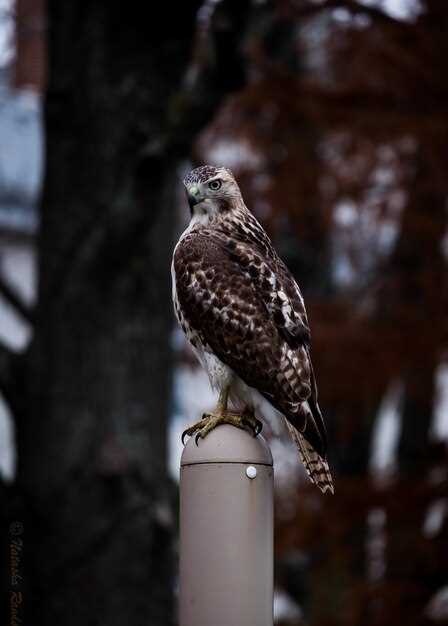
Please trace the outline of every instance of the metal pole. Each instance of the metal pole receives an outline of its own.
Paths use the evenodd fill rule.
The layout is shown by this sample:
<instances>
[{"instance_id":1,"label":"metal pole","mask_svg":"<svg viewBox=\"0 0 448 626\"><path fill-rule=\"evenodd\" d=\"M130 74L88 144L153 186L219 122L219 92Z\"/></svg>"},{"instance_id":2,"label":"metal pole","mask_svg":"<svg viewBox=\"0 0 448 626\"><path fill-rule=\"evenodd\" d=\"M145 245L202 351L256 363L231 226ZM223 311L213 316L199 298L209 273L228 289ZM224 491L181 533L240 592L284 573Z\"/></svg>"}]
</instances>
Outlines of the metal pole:
<instances>
[{"instance_id":1,"label":"metal pole","mask_svg":"<svg viewBox=\"0 0 448 626\"><path fill-rule=\"evenodd\" d=\"M229 425L220 425L196 445L193 438L189 440L182 455L180 489L180 626L273 626L273 470L271 453L264 439Z\"/></svg>"}]
</instances>

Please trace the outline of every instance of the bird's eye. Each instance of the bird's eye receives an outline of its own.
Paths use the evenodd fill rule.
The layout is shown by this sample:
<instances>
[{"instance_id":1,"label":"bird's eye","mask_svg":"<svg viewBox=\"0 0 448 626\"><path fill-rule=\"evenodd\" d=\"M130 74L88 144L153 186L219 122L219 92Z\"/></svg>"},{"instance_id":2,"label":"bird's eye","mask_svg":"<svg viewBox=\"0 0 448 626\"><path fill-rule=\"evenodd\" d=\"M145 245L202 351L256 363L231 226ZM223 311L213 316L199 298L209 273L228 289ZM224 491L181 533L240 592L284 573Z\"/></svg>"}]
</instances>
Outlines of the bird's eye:
<instances>
[{"instance_id":1,"label":"bird's eye","mask_svg":"<svg viewBox=\"0 0 448 626\"><path fill-rule=\"evenodd\" d=\"M211 190L215 191L220 189L222 185L222 181L219 179L214 179L216 180L212 180L208 185Z\"/></svg>"}]
</instances>

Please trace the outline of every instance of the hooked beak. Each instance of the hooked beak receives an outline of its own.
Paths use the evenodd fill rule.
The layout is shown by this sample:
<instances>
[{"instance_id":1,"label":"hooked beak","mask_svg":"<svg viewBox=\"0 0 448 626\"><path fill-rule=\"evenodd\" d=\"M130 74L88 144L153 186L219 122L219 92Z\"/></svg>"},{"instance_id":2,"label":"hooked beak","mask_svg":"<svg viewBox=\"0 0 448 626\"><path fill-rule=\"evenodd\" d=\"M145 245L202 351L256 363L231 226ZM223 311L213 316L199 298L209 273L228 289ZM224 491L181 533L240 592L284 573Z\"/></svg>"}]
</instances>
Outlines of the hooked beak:
<instances>
[{"instance_id":1,"label":"hooked beak","mask_svg":"<svg viewBox=\"0 0 448 626\"><path fill-rule=\"evenodd\" d=\"M198 186L197 185L193 185L187 189L187 195L188 203L190 207L190 210L193 211L193 207L204 199Z\"/></svg>"}]
</instances>

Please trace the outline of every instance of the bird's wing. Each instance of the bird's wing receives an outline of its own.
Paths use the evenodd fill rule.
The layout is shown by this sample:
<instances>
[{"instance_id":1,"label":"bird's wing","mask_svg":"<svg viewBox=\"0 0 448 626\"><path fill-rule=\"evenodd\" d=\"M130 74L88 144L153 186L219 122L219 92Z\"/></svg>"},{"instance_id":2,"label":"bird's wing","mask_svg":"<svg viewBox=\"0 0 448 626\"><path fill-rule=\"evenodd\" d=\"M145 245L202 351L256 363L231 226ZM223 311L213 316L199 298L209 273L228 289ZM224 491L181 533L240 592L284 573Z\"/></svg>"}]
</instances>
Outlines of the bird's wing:
<instances>
[{"instance_id":1,"label":"bird's wing","mask_svg":"<svg viewBox=\"0 0 448 626\"><path fill-rule=\"evenodd\" d=\"M247 384L262 393L274 407L278 409L319 453L325 457L326 447L325 429L319 410L316 421L312 407L316 391L308 347L309 334L303 302L299 291L294 300L295 286L292 276L289 283L285 265L278 271L270 264L276 258L268 259L248 245L221 238L210 229L203 229L200 233L193 231L185 236L177 247L174 257L177 296L183 313L200 338L202 344L228 366Z\"/></svg>"},{"instance_id":2,"label":"bird's wing","mask_svg":"<svg viewBox=\"0 0 448 626\"><path fill-rule=\"evenodd\" d=\"M225 245L226 250L233 261L238 264L241 270L254 285L277 328L291 348L296 348L310 343L310 332L304 302L298 285L285 265L271 248L269 255L262 249L243 241L228 240Z\"/></svg>"}]
</instances>

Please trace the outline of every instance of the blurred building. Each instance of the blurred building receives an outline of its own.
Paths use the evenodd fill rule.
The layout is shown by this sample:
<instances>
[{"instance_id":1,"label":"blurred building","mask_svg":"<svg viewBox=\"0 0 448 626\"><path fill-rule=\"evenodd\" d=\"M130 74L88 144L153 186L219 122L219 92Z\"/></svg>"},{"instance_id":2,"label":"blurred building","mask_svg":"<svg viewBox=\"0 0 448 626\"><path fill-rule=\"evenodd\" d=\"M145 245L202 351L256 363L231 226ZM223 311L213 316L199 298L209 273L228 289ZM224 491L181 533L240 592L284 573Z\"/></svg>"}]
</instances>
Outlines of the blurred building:
<instances>
[{"instance_id":1,"label":"blurred building","mask_svg":"<svg viewBox=\"0 0 448 626\"><path fill-rule=\"evenodd\" d=\"M15 5L12 0L0 0L0 240L0 280L3 286L0 290L0 338L8 346L16 350L22 350L29 341L31 330L27 322L12 306L5 292L12 289L26 304L31 304L34 298L36 278L35 257L35 236L38 224L37 209L43 169L43 144L41 96L44 83L45 27L42 1L18 0ZM6 406L0 403L0 472L6 477L11 477L14 472L13 430Z\"/></svg>"}]
</instances>

